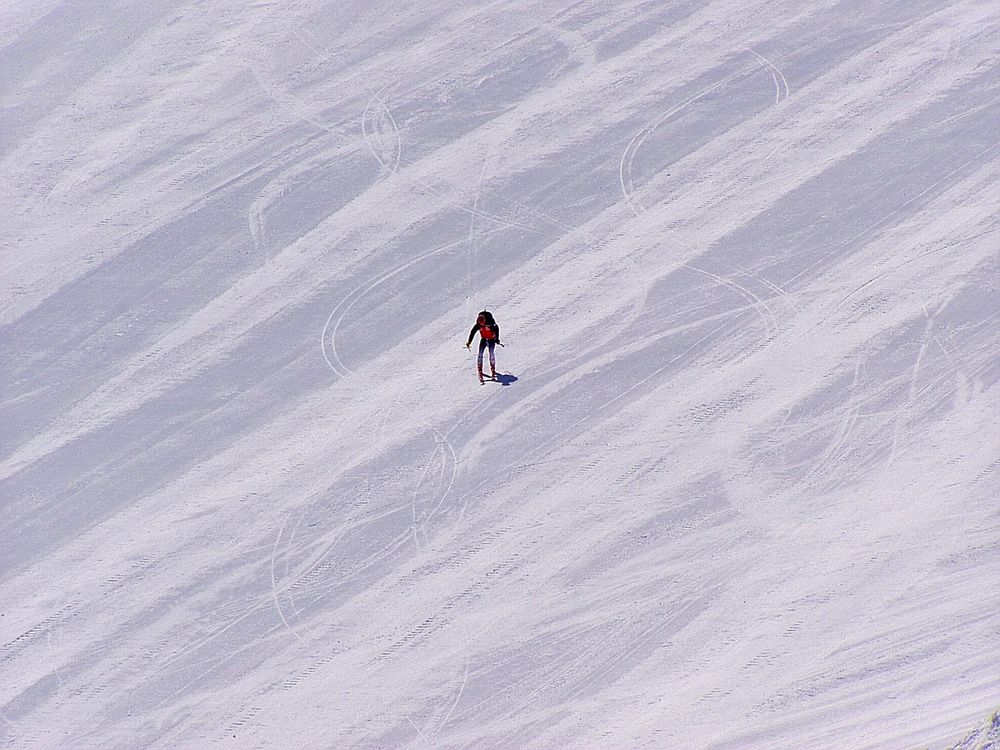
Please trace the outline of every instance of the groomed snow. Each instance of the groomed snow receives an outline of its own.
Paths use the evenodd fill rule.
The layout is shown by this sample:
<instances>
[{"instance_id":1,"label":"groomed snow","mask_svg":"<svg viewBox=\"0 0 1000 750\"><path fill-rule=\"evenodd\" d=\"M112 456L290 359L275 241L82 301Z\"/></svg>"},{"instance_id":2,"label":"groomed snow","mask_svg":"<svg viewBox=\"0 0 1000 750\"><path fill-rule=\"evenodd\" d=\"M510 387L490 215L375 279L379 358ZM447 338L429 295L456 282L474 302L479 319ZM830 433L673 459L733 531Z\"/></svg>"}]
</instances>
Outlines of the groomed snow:
<instances>
[{"instance_id":1,"label":"groomed snow","mask_svg":"<svg viewBox=\"0 0 1000 750\"><path fill-rule=\"evenodd\" d=\"M4 747L465 748L969 748L995 740L1000 673L1000 0L847 0L815 4L788 0L553 0L330 2L0 0L0 742ZM479 386L464 337L483 306L502 324L501 381Z\"/></svg>"}]
</instances>

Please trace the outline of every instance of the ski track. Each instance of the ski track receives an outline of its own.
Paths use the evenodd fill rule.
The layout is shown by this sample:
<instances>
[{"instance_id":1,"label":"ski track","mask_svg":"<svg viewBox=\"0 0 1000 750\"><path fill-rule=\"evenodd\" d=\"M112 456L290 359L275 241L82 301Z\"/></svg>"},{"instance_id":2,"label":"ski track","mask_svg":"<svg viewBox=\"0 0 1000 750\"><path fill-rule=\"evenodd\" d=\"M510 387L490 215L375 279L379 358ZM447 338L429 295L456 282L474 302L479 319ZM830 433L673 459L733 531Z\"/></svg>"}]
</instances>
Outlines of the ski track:
<instances>
[{"instance_id":1,"label":"ski track","mask_svg":"<svg viewBox=\"0 0 1000 750\"><path fill-rule=\"evenodd\" d=\"M115 11L52 0L41 10L3 11L11 139L2 148L9 262L0 274L4 388L0 396L0 500L8 543L0 554L0 744L14 749L68 745L372 747L983 747L995 737L997 600L1000 382L998 252L1000 18L995 1L849 6L707 0L674 4L573 2L419 6L194 4ZM496 354L509 383L479 386L463 339L476 310L494 309L508 344Z\"/></svg>"}]
</instances>

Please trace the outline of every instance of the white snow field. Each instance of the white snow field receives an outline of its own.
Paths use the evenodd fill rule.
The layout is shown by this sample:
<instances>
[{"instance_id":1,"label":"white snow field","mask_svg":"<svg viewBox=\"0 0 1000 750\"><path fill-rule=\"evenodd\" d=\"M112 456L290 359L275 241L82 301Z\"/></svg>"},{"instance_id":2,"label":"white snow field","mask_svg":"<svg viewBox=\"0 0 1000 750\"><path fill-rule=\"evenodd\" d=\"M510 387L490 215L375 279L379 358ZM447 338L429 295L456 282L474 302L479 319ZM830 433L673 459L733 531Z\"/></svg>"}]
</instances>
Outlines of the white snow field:
<instances>
[{"instance_id":1,"label":"white snow field","mask_svg":"<svg viewBox=\"0 0 1000 750\"><path fill-rule=\"evenodd\" d=\"M1 0L0 30L0 746L14 748L935 748L999 743L994 715L1000 698L1000 0L502 0L470 3L453 0ZM484 306L501 323L500 381L479 386L465 336Z\"/></svg>"}]
</instances>

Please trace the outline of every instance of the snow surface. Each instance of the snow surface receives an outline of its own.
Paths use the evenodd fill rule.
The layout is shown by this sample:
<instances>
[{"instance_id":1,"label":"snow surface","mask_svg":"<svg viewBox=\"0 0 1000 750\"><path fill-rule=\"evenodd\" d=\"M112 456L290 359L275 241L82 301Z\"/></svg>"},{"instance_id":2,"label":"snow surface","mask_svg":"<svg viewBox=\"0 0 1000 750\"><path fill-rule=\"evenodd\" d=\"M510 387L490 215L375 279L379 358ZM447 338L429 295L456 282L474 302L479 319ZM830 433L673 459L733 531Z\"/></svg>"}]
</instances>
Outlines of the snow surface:
<instances>
[{"instance_id":1,"label":"snow surface","mask_svg":"<svg viewBox=\"0 0 1000 750\"><path fill-rule=\"evenodd\" d=\"M1000 688L1000 1L581 0L413 1L4 0L0 5L0 539L0 739L5 747L934 748L988 736ZM494 310L503 330L502 383L478 384L464 338L482 306Z\"/></svg>"}]
</instances>

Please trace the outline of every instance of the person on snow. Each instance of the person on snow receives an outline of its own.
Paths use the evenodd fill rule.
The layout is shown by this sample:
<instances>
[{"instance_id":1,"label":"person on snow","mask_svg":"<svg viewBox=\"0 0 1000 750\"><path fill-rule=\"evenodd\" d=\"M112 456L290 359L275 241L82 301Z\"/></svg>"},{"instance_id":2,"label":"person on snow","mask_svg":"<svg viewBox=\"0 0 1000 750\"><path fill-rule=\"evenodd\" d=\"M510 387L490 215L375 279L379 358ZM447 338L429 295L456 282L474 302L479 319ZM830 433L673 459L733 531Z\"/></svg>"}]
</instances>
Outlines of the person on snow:
<instances>
[{"instance_id":1,"label":"person on snow","mask_svg":"<svg viewBox=\"0 0 1000 750\"><path fill-rule=\"evenodd\" d=\"M500 329L493 316L489 311L483 310L478 314L476 323L471 330L465 347L470 348L477 331L480 336L477 363L477 371L481 385L484 381L483 368L484 352L488 347L491 378L496 379L495 350L496 345L500 343Z\"/></svg>"}]
</instances>

